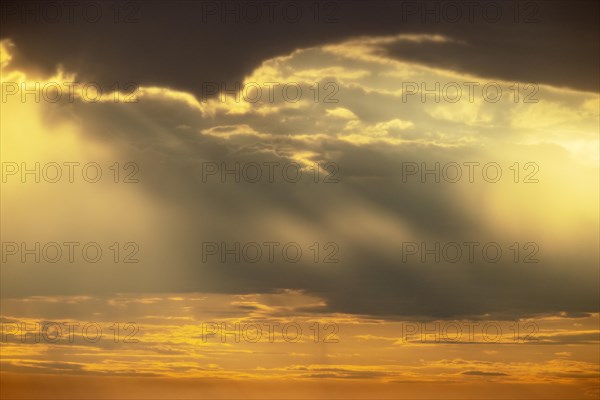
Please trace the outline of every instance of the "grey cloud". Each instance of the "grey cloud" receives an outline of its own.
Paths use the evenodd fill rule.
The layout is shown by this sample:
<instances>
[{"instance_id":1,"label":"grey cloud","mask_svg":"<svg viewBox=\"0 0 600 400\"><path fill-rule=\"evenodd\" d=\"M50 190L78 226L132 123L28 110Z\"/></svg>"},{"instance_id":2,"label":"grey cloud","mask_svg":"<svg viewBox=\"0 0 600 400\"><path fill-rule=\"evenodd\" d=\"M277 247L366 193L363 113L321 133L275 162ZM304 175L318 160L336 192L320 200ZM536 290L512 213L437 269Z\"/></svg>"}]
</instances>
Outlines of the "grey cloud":
<instances>
[{"instance_id":1,"label":"grey cloud","mask_svg":"<svg viewBox=\"0 0 600 400\"><path fill-rule=\"evenodd\" d=\"M3 265L2 293L4 297L40 295L203 292L220 293L275 293L285 289L297 289L324 299L328 305L313 312L341 312L374 316L440 318L486 317L513 319L523 315L597 312L597 270L591 249L581 254L567 248L561 255L538 264L518 265L506 259L497 264L399 263L400 245L405 240L452 241L497 240L509 246L513 239L497 233L488 221L462 205L463 186L444 184L437 186L399 181L402 160L437 161L481 159L483 146L498 147L506 136L496 135L511 126L510 115L499 105L493 114L497 127L467 126L431 116L421 103L402 104L392 96L351 89L342 92L339 105L350 108L364 125L358 132L395 118L419 120L411 134L421 139L429 132L446 127L452 145L472 129L480 133L476 144L454 147L416 142L395 145L379 142L357 145L336 138L339 128L319 128L328 105L314 105L296 110L286 110L264 117L252 112L238 116L219 111L213 117L176 102L145 98L137 104L74 104L70 109L82 122L85 138L111 144L122 159L138 161L143 175L139 187L167 213L174 212L171 220L147 234L151 238L160 238L160 246L146 246L143 263L129 266L105 265L88 268L24 265ZM342 183L312 185L308 176L300 183L224 184L200 181L202 162L290 162L294 152L308 151L314 161L335 161L341 166ZM337 241L341 249L340 264L266 264L202 263L202 242L269 241L301 241L304 248L315 242ZM268 139L246 137L226 139L206 134L208 128L243 124L273 136ZM556 145L555 162L567 164L570 154ZM297 135L324 133L324 140L301 141ZM297 124L281 122L280 117L298 116ZM546 145L530 146L526 151L544 149Z\"/></svg>"},{"instance_id":2,"label":"grey cloud","mask_svg":"<svg viewBox=\"0 0 600 400\"><path fill-rule=\"evenodd\" d=\"M203 1L136 2L140 7L137 23L114 24L109 17L95 24L75 23L20 23L18 15L3 15L1 38L12 38L30 59L18 62L50 71L61 63L68 69L80 71L82 79L100 81L107 86L130 81L145 85L156 85L191 91L199 95L202 91L202 82L213 81L233 83L260 64L262 60L302 47L307 47L363 35L385 35L402 33L443 34L471 44L467 46L452 45L438 46L427 51L411 45L389 48L390 54L436 66L450 66L479 75L513 80L541 82L596 92L599 88L598 67L598 3L588 1L534 1L521 11L520 19L534 14L537 23L514 23L512 4L501 6L503 15L499 22L487 23L479 16L476 23L470 23L466 18L457 23L437 22L422 23L417 15L403 20L407 5L414 2L367 1L331 2L339 9L337 23L316 23L308 17L295 25L278 18L276 22L236 23L201 22ZM441 6L443 2L431 1L420 4L431 8ZM107 7L105 15L113 11ZM226 2L231 6L239 2Z\"/></svg>"}]
</instances>

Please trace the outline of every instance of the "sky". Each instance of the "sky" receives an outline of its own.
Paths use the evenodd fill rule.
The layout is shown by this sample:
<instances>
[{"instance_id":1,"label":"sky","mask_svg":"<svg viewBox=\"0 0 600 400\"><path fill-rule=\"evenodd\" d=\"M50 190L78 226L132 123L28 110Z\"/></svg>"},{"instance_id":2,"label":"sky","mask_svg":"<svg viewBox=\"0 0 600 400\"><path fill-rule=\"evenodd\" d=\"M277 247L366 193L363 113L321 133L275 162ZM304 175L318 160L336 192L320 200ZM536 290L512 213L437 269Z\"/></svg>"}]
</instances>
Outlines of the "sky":
<instances>
[{"instance_id":1,"label":"sky","mask_svg":"<svg viewBox=\"0 0 600 400\"><path fill-rule=\"evenodd\" d=\"M598 3L590 1L422 1L240 2L236 1L6 2L1 6L1 143L0 394L6 399L254 399L524 399L593 399L600 395L599 146L600 101Z\"/></svg>"}]
</instances>

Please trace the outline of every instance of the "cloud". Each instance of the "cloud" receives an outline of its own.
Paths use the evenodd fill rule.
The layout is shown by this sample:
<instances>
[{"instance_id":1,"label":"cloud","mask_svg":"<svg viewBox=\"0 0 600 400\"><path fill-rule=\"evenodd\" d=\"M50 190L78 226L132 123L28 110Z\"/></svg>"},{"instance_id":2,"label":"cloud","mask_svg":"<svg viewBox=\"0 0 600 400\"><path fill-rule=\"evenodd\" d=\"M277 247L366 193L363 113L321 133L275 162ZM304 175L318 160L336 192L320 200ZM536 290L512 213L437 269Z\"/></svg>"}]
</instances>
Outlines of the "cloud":
<instances>
[{"instance_id":1,"label":"cloud","mask_svg":"<svg viewBox=\"0 0 600 400\"><path fill-rule=\"evenodd\" d=\"M524 82L531 81L595 92L599 87L597 51L598 24L595 17L598 13L598 4L587 1L557 1L550 3L540 2L517 13L513 5L499 5L500 20L493 22L486 18L482 6L471 12L459 4L461 17L456 21L425 13L425 8L414 4L381 0L369 0L368 4L361 1L336 3L331 9L324 7L320 16L334 16L334 21L314 20L312 5L302 5L304 17L296 23L288 23L279 12L273 22L265 18L258 21L233 21L234 16L222 24L216 14L203 21L206 3L190 3L186 1L139 3L135 23L114 24L107 18L96 24L85 24L86 29L80 29L80 24L58 23L24 24L20 12L6 13L1 39L13 39L26 57L15 56L14 62L21 66L51 71L59 64L82 73L85 80L102 81L107 87L119 82L134 81L143 86L157 86L190 91L200 98L203 82L237 82L266 60L299 48L305 48L362 37L374 37L404 34L405 40L386 44L385 52L393 57L438 67L449 66L453 69L478 75ZM103 15L113 15L114 10L106 4Z\"/></svg>"},{"instance_id":2,"label":"cloud","mask_svg":"<svg viewBox=\"0 0 600 400\"><path fill-rule=\"evenodd\" d=\"M496 372L475 371L474 371L466 371L462 373L463 375L482 376L490 377L503 376L509 376L508 374Z\"/></svg>"},{"instance_id":3,"label":"cloud","mask_svg":"<svg viewBox=\"0 0 600 400\"><path fill-rule=\"evenodd\" d=\"M24 207L4 224L8 232L21 240L20 222L28 218L55 229L38 234L36 240L66 240L74 235L110 243L135 239L142 249L142 263L126 266L108 263L100 267L9 263L2 269L3 296L60 295L148 292L202 292L232 294L273 293L289 289L322 299L325 306L314 307L313 312L336 312L393 318L516 318L525 316L598 311L595 230L597 192L582 184L597 177L597 154L581 151L580 143L598 143L593 134L599 118L592 106L598 99L588 93L540 85L538 103L516 105L511 97L495 103L464 98L459 102L422 102L420 96L403 99L403 83L410 79L444 83L455 80L486 82L485 78L388 57L379 46L406 41L427 47L431 37L402 35L358 39L303 49L262 62L245 80L263 86L270 79L293 79L306 96L296 102L286 101L282 91L253 103L233 95L202 100L189 93L166 88L140 88L138 103L88 102L24 105L13 97L6 105L16 116L30 114L28 136L9 130L6 140L32 159L27 143L36 138L46 159L101 159L109 166L116 160L135 160L144 178L134 186L75 186L62 192L71 195L70 218ZM402 243L468 242L475 240L500 243L505 255L501 262L451 263L416 258L402 263ZM221 263L218 256L203 264L202 242L229 243L298 242L306 256L299 262ZM409 162L425 169L455 163L499 163L505 176L500 183L489 183L480 176L471 184L465 175L460 183L423 184L418 178L405 182L404 168ZM281 165L275 182L269 182L267 169L258 184L242 179L237 183L221 171L206 179L206 163L235 171L235 165ZM62 200L46 184L26 188L8 184L11 191L2 203L19 210L21 190L27 190L32 200L44 195L48 207L58 207ZM510 245L537 242L542 262L532 264L514 263ZM317 242L321 246L332 242L339 251L340 263L311 262L309 246ZM519 169L529 162L538 164L541 184L514 183L515 161ZM546 114L570 122L568 134L559 129L549 132L535 122ZM304 174L298 184L282 178L283 166L298 162ZM314 71L347 70L367 71L314 80ZM59 142L49 124L68 126L71 133ZM331 103L313 98L315 84L338 101ZM323 183L333 173L340 182ZM507 93L510 82L497 82ZM432 42L452 42L441 35ZM16 117L6 122L17 127Z\"/></svg>"}]
</instances>

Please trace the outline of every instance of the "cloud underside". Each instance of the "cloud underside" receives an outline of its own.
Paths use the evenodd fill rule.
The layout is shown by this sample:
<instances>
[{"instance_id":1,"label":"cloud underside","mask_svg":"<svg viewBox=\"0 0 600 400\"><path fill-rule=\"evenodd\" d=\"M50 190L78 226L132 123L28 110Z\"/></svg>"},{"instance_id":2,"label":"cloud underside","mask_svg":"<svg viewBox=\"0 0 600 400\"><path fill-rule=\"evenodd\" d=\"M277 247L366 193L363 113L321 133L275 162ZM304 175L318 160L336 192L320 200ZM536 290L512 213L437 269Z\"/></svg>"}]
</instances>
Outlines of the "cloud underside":
<instances>
[{"instance_id":1,"label":"cloud underside","mask_svg":"<svg viewBox=\"0 0 600 400\"><path fill-rule=\"evenodd\" d=\"M14 96L4 106L2 160L97 161L105 163L135 161L140 167L140 183L126 186L103 183L62 185L59 194L48 185L21 185L9 182L2 193L3 241L57 241L82 240L139 242L141 263L129 265L40 265L11 261L2 268L2 296L13 297L124 293L275 293L290 289L318 298L323 304L305 307L310 312L348 313L389 318L513 318L536 315L598 312L598 188L598 95L541 85L534 94L538 102L522 102L531 93L524 82L506 82L424 66L387 55L385 49L401 42L424 48L455 42L443 36L399 36L359 38L296 51L267 61L244 78L244 87L263 87L259 100L253 91L203 98L162 87L141 87L137 103L113 103L109 94L99 102L22 103ZM270 242L299 242L305 251L313 242L339 245L339 264L314 263L308 256L298 263L221 263L217 256L203 264L201 242ZM499 262L435 262L414 257L402 263L402 243L469 242L498 242L506 253ZM203 182L202 167L208 163L231 166L236 163L296 163L304 168L300 182L220 183L217 174ZM486 182L477 168L474 182L420 183L418 174L404 183L403 170L408 162L430 167L458 163L466 174L465 162L500 164L504 177L497 183ZM462 87L462 98L455 103L407 93L406 82L426 82L429 87ZM538 264L515 262L508 246L535 242L539 247ZM521 169L527 163L537 164L539 183L514 183L512 167L517 161ZM3 42L3 81L37 79L10 67L8 42ZM319 169L319 183L314 183L315 163L338 165L340 182L322 183L329 170ZM484 100L480 89L492 81L504 94L496 103ZM478 82L472 102L464 82ZM466 375L501 376L473 368ZM295 102L286 97L300 87L303 95ZM44 227L31 236L26 227L34 225ZM269 82L280 82L269 99ZM284 95L281 88L292 81L295 85ZM522 97L514 102L517 83ZM313 374L338 373L315 370ZM43 197L44 207L35 204Z\"/></svg>"}]
</instances>

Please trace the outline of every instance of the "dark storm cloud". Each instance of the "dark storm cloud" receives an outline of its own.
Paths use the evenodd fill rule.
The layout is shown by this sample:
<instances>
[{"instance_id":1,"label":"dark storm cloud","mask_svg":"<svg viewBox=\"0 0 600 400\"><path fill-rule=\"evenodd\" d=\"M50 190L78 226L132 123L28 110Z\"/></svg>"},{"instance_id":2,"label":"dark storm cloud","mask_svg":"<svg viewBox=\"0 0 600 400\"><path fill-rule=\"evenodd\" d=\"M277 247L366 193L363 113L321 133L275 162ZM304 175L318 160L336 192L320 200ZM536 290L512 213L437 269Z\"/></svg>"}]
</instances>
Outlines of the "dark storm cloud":
<instances>
[{"instance_id":1,"label":"dark storm cloud","mask_svg":"<svg viewBox=\"0 0 600 400\"><path fill-rule=\"evenodd\" d=\"M402 44L389 47L390 55L435 66L452 68L482 76L545 83L591 91L599 89L598 1L565 1L481 2L471 9L473 2L403 1L344 1L319 3L319 18L315 17L314 2L283 2L275 8L273 20L269 20L266 2L251 2L260 6L262 16L257 22L235 21L235 13L226 15L226 24L211 11L226 9L241 10L244 2L163 1L124 2L120 10L121 19L131 15L132 23L113 23L114 7L112 2L103 3L103 17L96 23L86 23L80 11L75 12L74 23L35 21L37 1L9 2L3 6L1 38L11 38L22 52L28 55L29 64L52 72L58 64L79 72L82 79L101 82L107 86L131 81L144 85L159 85L201 94L202 82L215 81L233 84L266 59L301 48L363 35L387 35L403 33L441 34L469 44L446 44L424 51L418 46ZM285 19L283 10L290 3L301 5L302 17L295 23L291 11ZM458 4L458 22L452 22L454 18L453 4ZM520 5L517 13L515 3Z\"/></svg>"},{"instance_id":2,"label":"dark storm cloud","mask_svg":"<svg viewBox=\"0 0 600 400\"><path fill-rule=\"evenodd\" d=\"M10 265L3 267L2 296L58 295L154 292L264 293L294 288L324 298L328 306L315 310L392 317L452 318L485 317L510 319L537 314L594 312L598 310L597 259L592 247L565 249L559 257L547 257L539 264L515 264L506 258L498 264L399 263L401 243L406 239L436 241L502 240L505 247L514 239L497 233L494 221L486 220L483 195L476 206L462 204L466 196L458 186L403 183L398 179L402 161L481 160L484 144L502 154L502 143L527 130L518 125L518 112L502 103L483 105L462 119L459 108L441 109L403 103L394 95L369 92L387 72L375 63L365 66L373 74L371 87L358 78L340 90L340 104L360 118L351 133L361 132L368 139L435 139L439 130L442 144L406 143L394 145L384 142L353 143L336 137L347 126L327 117L328 105L312 105L297 109L276 109L266 116L254 111L238 114L220 111L213 114L174 101L167 96L145 97L137 104L73 104L64 109L78 118L85 139L109 144L124 160L137 160L144 175L139 187L161 206L157 213L172 215L172 224L157 225L149 234L160 238L160 248L144 248L143 262L132 266L106 265L80 268L72 266ZM495 24L400 24L397 2L342 3L338 24L202 24L198 19L200 3L189 2L143 3L137 25L19 24L11 19L2 35L11 38L30 64L53 70L57 62L84 78L165 86L200 93L202 80L239 80L267 58L307 46L330 42L357 35L395 34L401 32L444 33L460 43L414 43L409 40L380 50L382 55L412 59L429 64L508 79L539 80L535 62L547 62L544 78L547 82L592 90L598 85L588 70L593 68L594 43L587 15L575 6L552 2L542 4L539 23L521 26L507 22ZM305 151L313 161L336 161L341 167L344 182L332 185L247 183L226 185L201 182L202 162L290 162L294 153ZM271 241L338 242L342 251L340 264L261 264L202 263L202 242ZM381 133L378 125L399 118L416 122L414 127ZM325 56L344 68L346 60L337 55L318 53L303 66L317 69ZM211 127L225 133L230 126L242 127L246 134L229 138L210 135ZM547 101L552 115L584 105ZM48 104L45 124L56 127L63 116ZM570 154L560 147L552 159L557 165L571 165ZM529 68L515 63L515 45L526 51ZM544 153L546 144L526 147L528 154ZM473 146L454 147L462 138L473 139ZM563 62L556 68L548 61L559 54ZM326 136L315 140L297 139L301 135ZM565 55L572 50L582 57L574 60ZM564 37L581 36L567 46ZM559 12L565 19L545 20ZM267 140L253 135L257 132L270 135ZM384 79L387 90L393 79ZM473 64L462 60L474 56ZM594 10L589 3L576 3ZM133 205L119 204L119 209Z\"/></svg>"}]
</instances>

